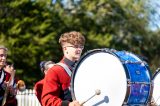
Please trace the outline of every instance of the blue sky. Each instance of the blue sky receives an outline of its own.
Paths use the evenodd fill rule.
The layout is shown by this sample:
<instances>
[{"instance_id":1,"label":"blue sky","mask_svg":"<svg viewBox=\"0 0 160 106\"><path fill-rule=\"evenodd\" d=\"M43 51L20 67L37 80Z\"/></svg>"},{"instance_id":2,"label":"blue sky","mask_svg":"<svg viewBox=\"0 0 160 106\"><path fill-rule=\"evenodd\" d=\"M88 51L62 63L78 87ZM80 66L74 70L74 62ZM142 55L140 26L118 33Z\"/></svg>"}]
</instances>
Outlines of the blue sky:
<instances>
[{"instance_id":1,"label":"blue sky","mask_svg":"<svg viewBox=\"0 0 160 106\"><path fill-rule=\"evenodd\" d=\"M154 14L150 16L150 26L153 31L157 30L158 28L160 31L160 0L150 0L153 11L152 11Z\"/></svg>"}]
</instances>

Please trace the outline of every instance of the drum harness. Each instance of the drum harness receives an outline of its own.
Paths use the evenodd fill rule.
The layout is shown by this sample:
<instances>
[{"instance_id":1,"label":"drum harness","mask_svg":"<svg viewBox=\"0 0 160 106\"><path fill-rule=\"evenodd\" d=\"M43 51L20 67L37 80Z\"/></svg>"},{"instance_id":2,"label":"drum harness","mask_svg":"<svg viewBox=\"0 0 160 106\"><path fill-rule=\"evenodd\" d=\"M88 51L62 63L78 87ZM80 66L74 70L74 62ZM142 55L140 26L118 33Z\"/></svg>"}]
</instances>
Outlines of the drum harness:
<instances>
[{"instance_id":1,"label":"drum harness","mask_svg":"<svg viewBox=\"0 0 160 106\"><path fill-rule=\"evenodd\" d=\"M71 73L71 71L66 64L62 63L55 63L58 65L64 68L64 69L71 78L72 71Z\"/></svg>"},{"instance_id":2,"label":"drum harness","mask_svg":"<svg viewBox=\"0 0 160 106\"><path fill-rule=\"evenodd\" d=\"M58 65L62 67L71 78L71 76L72 72L66 64L62 63L56 63L56 65ZM70 92L71 90L71 88L69 87ZM71 81L70 84L71 86Z\"/></svg>"}]
</instances>

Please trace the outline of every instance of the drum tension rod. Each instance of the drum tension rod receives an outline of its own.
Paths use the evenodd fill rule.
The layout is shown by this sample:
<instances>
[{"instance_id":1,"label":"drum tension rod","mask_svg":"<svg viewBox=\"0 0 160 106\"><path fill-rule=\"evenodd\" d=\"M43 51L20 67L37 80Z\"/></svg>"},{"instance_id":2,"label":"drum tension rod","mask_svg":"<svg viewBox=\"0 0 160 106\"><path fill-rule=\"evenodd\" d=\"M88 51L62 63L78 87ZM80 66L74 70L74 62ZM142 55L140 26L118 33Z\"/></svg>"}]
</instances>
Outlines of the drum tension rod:
<instances>
[{"instance_id":1,"label":"drum tension rod","mask_svg":"<svg viewBox=\"0 0 160 106\"><path fill-rule=\"evenodd\" d=\"M159 69L158 67L156 71L157 73L160 69L160 66Z\"/></svg>"}]
</instances>

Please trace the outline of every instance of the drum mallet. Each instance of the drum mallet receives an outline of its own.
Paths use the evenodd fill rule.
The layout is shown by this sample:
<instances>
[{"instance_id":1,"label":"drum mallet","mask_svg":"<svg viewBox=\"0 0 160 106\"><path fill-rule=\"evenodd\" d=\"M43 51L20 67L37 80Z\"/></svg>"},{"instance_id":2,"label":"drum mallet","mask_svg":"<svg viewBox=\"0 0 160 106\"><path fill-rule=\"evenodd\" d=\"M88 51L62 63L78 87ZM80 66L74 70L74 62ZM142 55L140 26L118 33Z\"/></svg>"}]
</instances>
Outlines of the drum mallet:
<instances>
[{"instance_id":1,"label":"drum mallet","mask_svg":"<svg viewBox=\"0 0 160 106\"><path fill-rule=\"evenodd\" d=\"M86 100L81 103L80 105L83 106L83 104L84 104L91 99L97 95L100 95L101 93L101 92L98 88L96 91L95 89L95 94Z\"/></svg>"}]
</instances>

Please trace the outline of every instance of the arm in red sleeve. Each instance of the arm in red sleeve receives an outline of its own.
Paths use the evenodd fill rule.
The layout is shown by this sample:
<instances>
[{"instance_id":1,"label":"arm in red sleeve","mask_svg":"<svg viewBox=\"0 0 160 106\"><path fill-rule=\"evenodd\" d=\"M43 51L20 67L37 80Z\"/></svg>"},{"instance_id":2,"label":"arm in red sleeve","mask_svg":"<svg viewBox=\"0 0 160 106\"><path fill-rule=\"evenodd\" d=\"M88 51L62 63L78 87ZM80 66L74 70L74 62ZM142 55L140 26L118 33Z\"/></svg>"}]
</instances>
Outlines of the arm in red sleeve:
<instances>
[{"instance_id":1,"label":"arm in red sleeve","mask_svg":"<svg viewBox=\"0 0 160 106\"><path fill-rule=\"evenodd\" d=\"M60 76L58 75L66 76L62 74L65 74L63 73L58 73L60 72L58 71L63 69L58 67L59 66L54 66L54 68L49 69L46 76L45 75L44 81L42 95L41 99L42 103L43 106L68 106L69 102L70 101L62 101L60 97L61 89L62 91L62 86L60 80Z\"/></svg>"}]
</instances>

